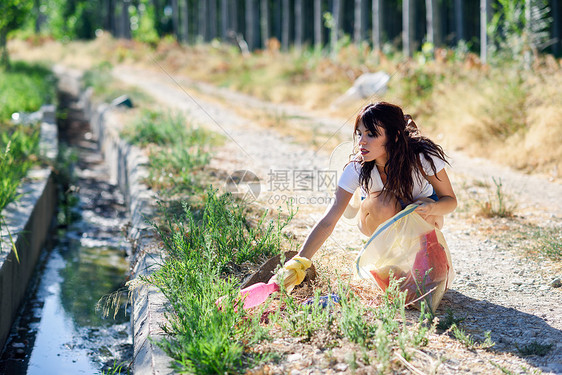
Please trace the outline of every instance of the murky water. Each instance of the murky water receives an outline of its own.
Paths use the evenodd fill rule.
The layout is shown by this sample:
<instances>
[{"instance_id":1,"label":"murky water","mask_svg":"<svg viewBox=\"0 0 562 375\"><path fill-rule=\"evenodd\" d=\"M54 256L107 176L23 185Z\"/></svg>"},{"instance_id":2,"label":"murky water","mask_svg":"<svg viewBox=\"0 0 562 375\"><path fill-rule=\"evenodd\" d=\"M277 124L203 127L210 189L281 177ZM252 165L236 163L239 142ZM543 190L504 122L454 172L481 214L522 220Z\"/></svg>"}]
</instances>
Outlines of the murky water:
<instances>
[{"instance_id":1,"label":"murky water","mask_svg":"<svg viewBox=\"0 0 562 375\"><path fill-rule=\"evenodd\" d=\"M98 153L84 122L76 121L70 124L71 135L67 139L78 158L75 163L68 163L73 169L69 183L63 186L67 200L59 208L57 229L51 245L44 250L33 279L29 285L25 305L13 327L0 362L0 373L13 375L26 374L99 374L110 365L130 362L132 354L132 344L129 312L122 303L114 319L112 311L109 317L104 317L101 309L96 307L100 299L123 288L128 272L127 250L129 246L121 229L128 222L123 198L116 187L108 183L107 171Z\"/></svg>"}]
</instances>

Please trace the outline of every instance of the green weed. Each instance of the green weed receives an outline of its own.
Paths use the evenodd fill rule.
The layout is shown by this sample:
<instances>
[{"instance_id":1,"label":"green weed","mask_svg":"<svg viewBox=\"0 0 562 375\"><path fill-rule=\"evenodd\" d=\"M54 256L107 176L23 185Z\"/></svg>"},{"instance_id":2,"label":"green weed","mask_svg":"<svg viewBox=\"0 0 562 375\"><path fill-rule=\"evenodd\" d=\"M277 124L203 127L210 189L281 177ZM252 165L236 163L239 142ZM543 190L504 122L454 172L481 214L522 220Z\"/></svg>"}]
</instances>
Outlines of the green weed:
<instances>
[{"instance_id":1,"label":"green weed","mask_svg":"<svg viewBox=\"0 0 562 375\"><path fill-rule=\"evenodd\" d=\"M127 365L123 363L117 363L117 361L114 361L113 365L112 365L104 371L103 369L101 373L103 375L129 374L130 373L129 369Z\"/></svg>"},{"instance_id":2,"label":"green weed","mask_svg":"<svg viewBox=\"0 0 562 375\"><path fill-rule=\"evenodd\" d=\"M133 104L140 107L151 102L148 95L136 88L124 85L119 81L114 79L112 72L113 67L111 63L104 61L93 67L85 72L82 80L85 87L91 87L97 100L104 102L110 102L119 96L126 95L130 98Z\"/></svg>"},{"instance_id":3,"label":"green weed","mask_svg":"<svg viewBox=\"0 0 562 375\"><path fill-rule=\"evenodd\" d=\"M455 324L451 325L451 330L453 337L470 349L487 349L492 347L496 344L491 340L491 335L490 331L486 331L484 341L480 342L476 341L472 335L467 334L464 330L460 328Z\"/></svg>"},{"instance_id":4,"label":"green weed","mask_svg":"<svg viewBox=\"0 0 562 375\"><path fill-rule=\"evenodd\" d=\"M51 71L45 66L20 62L14 62L9 70L0 69L0 124L6 124L9 120L13 112L33 112L38 110L42 105L46 104L53 103L55 96L55 79Z\"/></svg>"},{"instance_id":5,"label":"green weed","mask_svg":"<svg viewBox=\"0 0 562 375\"><path fill-rule=\"evenodd\" d=\"M197 193L202 192L197 188L203 184L199 179L200 173L196 173L210 161L209 147L219 141L219 137L210 132L203 129L190 126L183 115L158 111L144 110L132 123L123 130L122 135L129 142L144 147L150 145L149 169L148 184L162 192L166 191L172 194L180 192Z\"/></svg>"},{"instance_id":6,"label":"green weed","mask_svg":"<svg viewBox=\"0 0 562 375\"><path fill-rule=\"evenodd\" d=\"M533 342L531 343L526 345L522 347L517 346L518 351L523 355L526 356L534 355L541 356L545 356L552 349L553 345L551 344L541 344L537 342Z\"/></svg>"},{"instance_id":7,"label":"green weed","mask_svg":"<svg viewBox=\"0 0 562 375\"><path fill-rule=\"evenodd\" d=\"M526 252L526 255L535 258L538 256L548 258L554 261L558 261L562 260L562 233L558 227L540 227L534 224L515 222L514 230L509 232L509 238L505 238L506 243L512 247L522 249Z\"/></svg>"},{"instance_id":8,"label":"green weed","mask_svg":"<svg viewBox=\"0 0 562 375\"><path fill-rule=\"evenodd\" d=\"M346 283L339 281L335 287L338 298L338 303L330 303L323 307L318 302L320 293L316 292L312 304L297 303L293 297L286 295L280 299L285 308L273 323L281 326L288 334L304 337L304 341L310 341L313 336L322 332L324 337L331 336L337 347L343 336L353 343L359 345L362 355L360 359L355 356L347 360L352 368L358 366L358 360L367 365L376 363L382 373L390 369L397 355L407 361L412 358L413 349L426 345L428 341L428 336L434 329L430 314L426 310L422 301L419 321L415 324L409 324L406 318L404 302L405 294L399 291L399 285L397 281L393 281L383 296L383 303L376 307L365 306ZM374 358L369 357L370 352L375 354Z\"/></svg>"},{"instance_id":9,"label":"green weed","mask_svg":"<svg viewBox=\"0 0 562 375\"><path fill-rule=\"evenodd\" d=\"M19 185L22 179L26 176L28 171L37 161L37 156L39 140L39 131L19 126L14 130L2 133L0 137L0 150L3 150L0 156L0 228L6 227L4 216L1 213L8 204L16 200L20 197L17 191ZM14 251L16 258L19 263L19 256L11 235L8 231L11 244L10 249Z\"/></svg>"},{"instance_id":10,"label":"green weed","mask_svg":"<svg viewBox=\"0 0 562 375\"><path fill-rule=\"evenodd\" d=\"M447 310L447 315L444 317L439 319L439 321L436 327L438 329L442 331L445 331L449 329L452 325L456 325L464 320L466 318L456 318L454 315L453 311L449 308Z\"/></svg>"},{"instance_id":11,"label":"green weed","mask_svg":"<svg viewBox=\"0 0 562 375\"><path fill-rule=\"evenodd\" d=\"M266 222L265 215L254 225L250 225L244 213L244 208L233 201L230 195L218 196L214 190L209 189L201 212L195 213L184 203L184 217L167 218L165 225L156 227L163 241L165 253L161 268L144 280L159 288L169 301L171 306L164 329L168 336L159 344L174 359L176 370L197 373L228 373L237 372L242 368L255 365L269 357L261 355L251 355L247 353L247 347L268 336L267 329L259 325L260 313L249 317L244 310L236 308L236 288L239 282L228 273L230 264L256 261L280 252L282 235L281 231L291 218ZM217 298L226 296L219 308L216 304Z\"/></svg>"},{"instance_id":12,"label":"green weed","mask_svg":"<svg viewBox=\"0 0 562 375\"><path fill-rule=\"evenodd\" d=\"M558 261L562 260L562 233L559 228L548 228L534 227L531 232L531 250L538 252L553 260Z\"/></svg>"},{"instance_id":13,"label":"green weed","mask_svg":"<svg viewBox=\"0 0 562 375\"><path fill-rule=\"evenodd\" d=\"M516 208L516 204L507 202L508 199L502 189L503 186L500 177L497 181L493 176L492 179L495 185L495 192L489 194L488 199L484 202L479 202L480 210L480 215L487 217L512 217Z\"/></svg>"},{"instance_id":14,"label":"green weed","mask_svg":"<svg viewBox=\"0 0 562 375\"><path fill-rule=\"evenodd\" d=\"M514 375L514 373L508 369L493 361L490 361L490 364L497 368L503 373L507 375Z\"/></svg>"}]
</instances>

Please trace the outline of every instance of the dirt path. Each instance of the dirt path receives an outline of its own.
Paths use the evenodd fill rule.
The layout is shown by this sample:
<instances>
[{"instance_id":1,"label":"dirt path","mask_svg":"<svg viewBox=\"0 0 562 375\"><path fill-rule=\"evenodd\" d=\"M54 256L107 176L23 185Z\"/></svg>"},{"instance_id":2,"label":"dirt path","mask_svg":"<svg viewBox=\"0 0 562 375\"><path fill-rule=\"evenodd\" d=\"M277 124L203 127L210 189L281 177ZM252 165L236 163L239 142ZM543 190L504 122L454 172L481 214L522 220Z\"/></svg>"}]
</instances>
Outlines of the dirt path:
<instances>
[{"instance_id":1,"label":"dirt path","mask_svg":"<svg viewBox=\"0 0 562 375\"><path fill-rule=\"evenodd\" d=\"M524 175L484 160L471 159L456 153L451 153L452 161L451 176L460 201L459 210L447 217L444 233L450 247L457 276L451 290L447 292L437 314L442 315L450 308L457 317L465 317L462 326L477 338L483 338L485 332L490 331L492 339L496 344L492 350L469 350L457 341L444 335L434 335L425 351L435 358L444 358L438 373L480 373L485 374L506 373L549 373L562 374L562 289L553 280L561 277L560 266L539 257L524 259L516 242L509 239L514 228L508 219L473 219L466 211L472 199L482 193L479 181L491 182L491 177L501 178L502 189L509 197L508 203L517 203L518 219L562 229L562 186L543 177ZM194 83L183 77L172 77L163 72L149 72L119 66L114 75L128 84L139 86L163 105L186 111L192 120L225 135L228 140L224 146L214 152L212 166L231 173L237 170L250 170L261 179L261 190L257 202L265 207L284 206L284 201L293 199L300 210L290 227L300 241L322 213L330 196L324 187L318 186L323 170L327 169L331 150L322 148L318 151L266 129L239 115L238 107L288 113L310 122L320 123L335 134L351 133L351 122L340 119L313 118L297 108L275 105L200 83ZM365 240L356 229L341 222L314 261L327 266L336 258L353 259L354 252L360 249ZM315 359L290 357L280 365L284 372L294 368L316 374ZM523 355L519 349L538 344L551 348L545 356ZM338 371L351 372L346 366L340 366ZM310 357L323 355L311 353Z\"/></svg>"}]
</instances>

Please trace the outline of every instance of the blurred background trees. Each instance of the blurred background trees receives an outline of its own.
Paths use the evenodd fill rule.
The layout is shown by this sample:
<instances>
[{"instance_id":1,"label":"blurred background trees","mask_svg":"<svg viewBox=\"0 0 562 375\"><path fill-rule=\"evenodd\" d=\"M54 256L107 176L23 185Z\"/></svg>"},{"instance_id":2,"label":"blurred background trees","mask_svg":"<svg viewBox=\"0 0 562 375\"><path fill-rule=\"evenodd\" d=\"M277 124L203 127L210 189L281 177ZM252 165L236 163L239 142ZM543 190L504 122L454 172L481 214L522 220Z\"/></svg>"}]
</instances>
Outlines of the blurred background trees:
<instances>
[{"instance_id":1,"label":"blurred background trees","mask_svg":"<svg viewBox=\"0 0 562 375\"><path fill-rule=\"evenodd\" d=\"M249 50L265 48L272 37L276 39L284 50L311 47L333 52L346 43L365 44L382 51L401 51L408 56L420 51L431 52L440 47L459 48L478 53L485 63L489 57L504 53L503 58L529 55L544 51L557 55L561 53L560 9L559 0L310 0L100 0L3 0L0 8L2 15L0 22L0 45L4 46L7 33L16 29L22 29L29 34L47 35L61 41L95 38L96 34L105 31L117 38L134 39L153 44L165 37L171 37L184 44L193 44L217 40L235 43Z\"/></svg>"}]
</instances>

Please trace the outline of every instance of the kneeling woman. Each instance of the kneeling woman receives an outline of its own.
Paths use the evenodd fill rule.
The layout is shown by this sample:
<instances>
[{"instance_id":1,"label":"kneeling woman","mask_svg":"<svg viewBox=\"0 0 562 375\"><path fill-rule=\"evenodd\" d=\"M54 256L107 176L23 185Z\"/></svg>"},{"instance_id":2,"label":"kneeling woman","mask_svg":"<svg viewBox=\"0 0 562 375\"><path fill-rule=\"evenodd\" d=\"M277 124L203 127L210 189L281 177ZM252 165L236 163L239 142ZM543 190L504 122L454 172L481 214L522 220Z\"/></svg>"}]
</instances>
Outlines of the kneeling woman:
<instances>
[{"instance_id":1,"label":"kneeling woman","mask_svg":"<svg viewBox=\"0 0 562 375\"><path fill-rule=\"evenodd\" d=\"M442 228L444 215L453 212L457 205L456 197L445 169L445 155L441 147L426 137L422 136L411 118L405 115L400 107L385 102L366 105L357 117L355 124L355 136L358 153L346 166L339 180L334 202L309 234L298 255L310 259L326 240L345 211L356 189L360 188L362 201L359 210L359 228L363 234L370 236L380 224L393 216L410 203L420 203L416 210L426 221L438 228Z\"/></svg>"}]
</instances>

